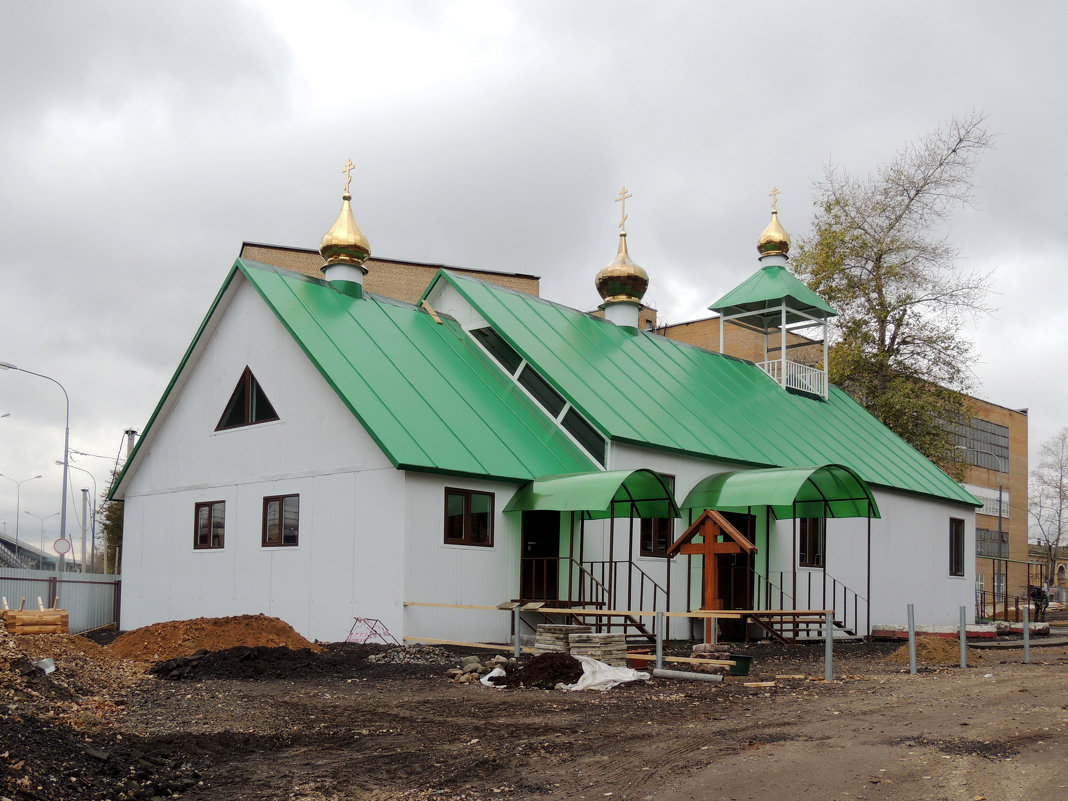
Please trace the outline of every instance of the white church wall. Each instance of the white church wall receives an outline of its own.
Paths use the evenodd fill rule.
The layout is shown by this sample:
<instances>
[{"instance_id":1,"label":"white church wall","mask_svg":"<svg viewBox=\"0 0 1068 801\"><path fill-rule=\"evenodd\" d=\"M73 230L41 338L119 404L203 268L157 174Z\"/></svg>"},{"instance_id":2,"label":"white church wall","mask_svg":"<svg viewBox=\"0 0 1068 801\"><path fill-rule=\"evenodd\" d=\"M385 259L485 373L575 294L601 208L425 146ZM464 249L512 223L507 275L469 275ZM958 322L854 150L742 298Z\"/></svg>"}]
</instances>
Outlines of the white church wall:
<instances>
[{"instance_id":1,"label":"white church wall","mask_svg":"<svg viewBox=\"0 0 1068 801\"><path fill-rule=\"evenodd\" d=\"M966 606L969 621L974 621L974 513L967 507L885 490L873 490L882 517L871 521L871 571L870 612L872 624L905 625L908 604L914 604L918 623L933 625L953 625L959 622L959 606ZM828 520L825 552L828 599L836 579L840 600L843 584L862 597L868 596L868 538L865 518ZM774 524L770 564L771 580L793 596L793 565L797 557L793 521L785 519ZM822 569L797 567L797 605L818 608L824 605ZM964 577L949 576L949 518L965 520L965 544ZM864 602L860 602L860 625L865 628ZM814 588L812 598L808 594L808 587Z\"/></svg>"},{"instance_id":2,"label":"white church wall","mask_svg":"<svg viewBox=\"0 0 1068 801\"><path fill-rule=\"evenodd\" d=\"M142 461L126 490L122 627L130 628L170 619L254 613L279 616L308 638L343 640L356 616L381 618L391 628L401 628L404 481L401 473L394 468L251 288L240 279L232 301L197 362L187 365L188 377L170 415L157 420ZM247 363L281 419L216 433L214 429ZM298 546L262 546L263 497L285 494L300 494ZM193 548L195 503L225 500L226 522L224 548L197 550Z\"/></svg>"},{"instance_id":3,"label":"white church wall","mask_svg":"<svg viewBox=\"0 0 1068 801\"><path fill-rule=\"evenodd\" d=\"M503 514L503 510L517 488L517 484L411 472L406 474L405 489L406 519L404 601L423 603L493 606L519 597L521 517L518 513ZM405 612L405 635L472 642L508 642L512 623L507 612L422 607L408 607ZM494 497L494 532L492 547L448 544L444 543L445 487L491 493Z\"/></svg>"}]
</instances>

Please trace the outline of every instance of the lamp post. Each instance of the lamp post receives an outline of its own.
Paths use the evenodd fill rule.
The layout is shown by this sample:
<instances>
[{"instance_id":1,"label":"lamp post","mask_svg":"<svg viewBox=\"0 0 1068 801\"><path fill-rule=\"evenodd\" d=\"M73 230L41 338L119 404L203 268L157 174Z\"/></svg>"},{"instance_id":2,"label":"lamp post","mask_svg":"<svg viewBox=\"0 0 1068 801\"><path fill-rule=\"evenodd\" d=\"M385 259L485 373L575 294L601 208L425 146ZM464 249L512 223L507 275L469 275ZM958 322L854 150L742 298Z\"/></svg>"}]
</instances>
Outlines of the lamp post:
<instances>
[{"instance_id":1,"label":"lamp post","mask_svg":"<svg viewBox=\"0 0 1068 801\"><path fill-rule=\"evenodd\" d=\"M60 535L62 539L66 539L66 525L67 511L66 496L68 477L69 451L69 397L67 391L59 381L46 375L20 368L8 362L0 361L0 370L13 370L36 376L52 382L60 388L64 395L66 406L62 488L61 497L61 510ZM64 557L61 553L57 562L57 582L60 578Z\"/></svg>"},{"instance_id":2,"label":"lamp post","mask_svg":"<svg viewBox=\"0 0 1068 801\"><path fill-rule=\"evenodd\" d=\"M41 525L40 540L41 544L42 558L41 566L43 569L43 555L45 550L44 537L44 522L60 514L57 512L43 517L27 510L24 513L39 520Z\"/></svg>"},{"instance_id":3,"label":"lamp post","mask_svg":"<svg viewBox=\"0 0 1068 801\"><path fill-rule=\"evenodd\" d=\"M91 479L93 483L92 525L91 532L93 547L93 558L95 561L95 532L96 514L97 492L97 486L94 475L89 471L75 465L71 464L70 468L87 474ZM85 570L86 548L84 532L84 519L83 522L83 534L81 548L81 553L82 573ZM83 505L83 516L85 510ZM59 465L58 460L55 464Z\"/></svg>"},{"instance_id":4,"label":"lamp post","mask_svg":"<svg viewBox=\"0 0 1068 801\"><path fill-rule=\"evenodd\" d=\"M42 478L41 474L19 481L0 473L0 477L10 481L16 484L17 490L16 522L15 535L15 558L18 562L19 550L19 522L21 485L30 481Z\"/></svg>"}]
</instances>

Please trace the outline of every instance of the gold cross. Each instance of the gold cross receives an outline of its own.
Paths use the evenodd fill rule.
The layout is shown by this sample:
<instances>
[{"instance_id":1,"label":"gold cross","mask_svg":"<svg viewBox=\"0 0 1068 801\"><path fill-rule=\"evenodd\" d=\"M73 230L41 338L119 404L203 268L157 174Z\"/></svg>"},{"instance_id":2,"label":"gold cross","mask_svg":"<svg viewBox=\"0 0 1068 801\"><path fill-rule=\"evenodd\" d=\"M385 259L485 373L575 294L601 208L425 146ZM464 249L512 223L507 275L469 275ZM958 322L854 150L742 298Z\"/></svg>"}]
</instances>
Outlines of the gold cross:
<instances>
[{"instance_id":1,"label":"gold cross","mask_svg":"<svg viewBox=\"0 0 1068 801\"><path fill-rule=\"evenodd\" d=\"M614 199L614 202L621 202L621 219L619 226L621 232L625 233L625 227L624 227L627 216L625 212L625 203L626 199L632 197L632 194L628 193L624 185L618 197Z\"/></svg>"},{"instance_id":2,"label":"gold cross","mask_svg":"<svg viewBox=\"0 0 1068 801\"><path fill-rule=\"evenodd\" d=\"M351 172L354 168L354 166L350 159L349 159L341 172L346 173L346 182L344 192L349 195L350 192Z\"/></svg>"},{"instance_id":3,"label":"gold cross","mask_svg":"<svg viewBox=\"0 0 1068 801\"><path fill-rule=\"evenodd\" d=\"M770 197L772 197L772 210L773 212L777 211L777 203L778 195L782 193L774 186L772 190L769 194Z\"/></svg>"}]
</instances>

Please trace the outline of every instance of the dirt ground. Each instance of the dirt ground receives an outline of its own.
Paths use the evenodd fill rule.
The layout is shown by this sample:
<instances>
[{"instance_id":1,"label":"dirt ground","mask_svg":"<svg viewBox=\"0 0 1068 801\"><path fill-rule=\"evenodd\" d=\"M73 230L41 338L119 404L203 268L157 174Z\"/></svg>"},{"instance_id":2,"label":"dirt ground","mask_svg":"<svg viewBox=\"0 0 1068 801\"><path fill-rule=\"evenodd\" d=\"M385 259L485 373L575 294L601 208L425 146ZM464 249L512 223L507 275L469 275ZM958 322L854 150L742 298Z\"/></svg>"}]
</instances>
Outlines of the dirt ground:
<instances>
[{"instance_id":1,"label":"dirt ground","mask_svg":"<svg viewBox=\"0 0 1068 801\"><path fill-rule=\"evenodd\" d=\"M753 656L750 676L730 676L723 684L659 679L623 685L605 693L517 688L496 689L449 681L445 671L461 666L462 652L343 644L273 643L269 637L290 636L268 619L238 622L230 636L217 636L223 624L194 621L182 629L127 634L106 647L81 637L50 635L12 638L0 628L0 799L174 798L237 801L572 799L881 799L1005 800L1068 797L1068 647L1033 647L1031 664L1022 664L1022 648L973 651L971 667L960 669L958 644L921 641L919 675L908 675L907 656L896 643L836 645L833 683L823 683L822 646L737 645L732 651ZM31 663L52 656L57 670L46 676ZM200 627L217 635L209 641L190 635Z\"/></svg>"}]
</instances>

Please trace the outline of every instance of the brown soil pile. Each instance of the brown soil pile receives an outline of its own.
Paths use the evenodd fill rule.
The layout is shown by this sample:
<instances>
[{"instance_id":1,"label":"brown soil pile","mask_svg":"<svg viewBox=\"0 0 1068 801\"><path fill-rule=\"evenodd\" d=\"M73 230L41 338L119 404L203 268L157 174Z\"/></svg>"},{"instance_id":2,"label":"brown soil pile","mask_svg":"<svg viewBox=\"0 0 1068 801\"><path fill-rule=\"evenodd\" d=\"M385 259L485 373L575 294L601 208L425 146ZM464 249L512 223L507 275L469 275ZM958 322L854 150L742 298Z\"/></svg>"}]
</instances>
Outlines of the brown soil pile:
<instances>
[{"instance_id":1,"label":"brown soil pile","mask_svg":"<svg viewBox=\"0 0 1068 801\"><path fill-rule=\"evenodd\" d=\"M558 683L573 684L582 676L583 670L580 661L567 653L549 652L536 655L521 667L504 676L491 679L495 684L508 687L533 687L545 689L554 689Z\"/></svg>"},{"instance_id":2,"label":"brown soil pile","mask_svg":"<svg viewBox=\"0 0 1068 801\"><path fill-rule=\"evenodd\" d=\"M287 647L293 649L310 649L317 652L323 649L300 636L291 626L280 619L259 614L219 618L199 618L190 620L165 622L140 628L122 635L111 643L110 648L114 654L122 658L140 661L155 661L189 656L200 650L215 651L238 647Z\"/></svg>"},{"instance_id":3,"label":"brown soil pile","mask_svg":"<svg viewBox=\"0 0 1068 801\"><path fill-rule=\"evenodd\" d=\"M917 662L929 665L960 665L960 644L959 639L946 639L935 637L918 637L916 643L916 654ZM909 664L909 647L906 643L886 658L887 662L902 664ZM980 663L984 661L982 656L974 649L968 648L967 653L967 660L969 665Z\"/></svg>"}]
</instances>

